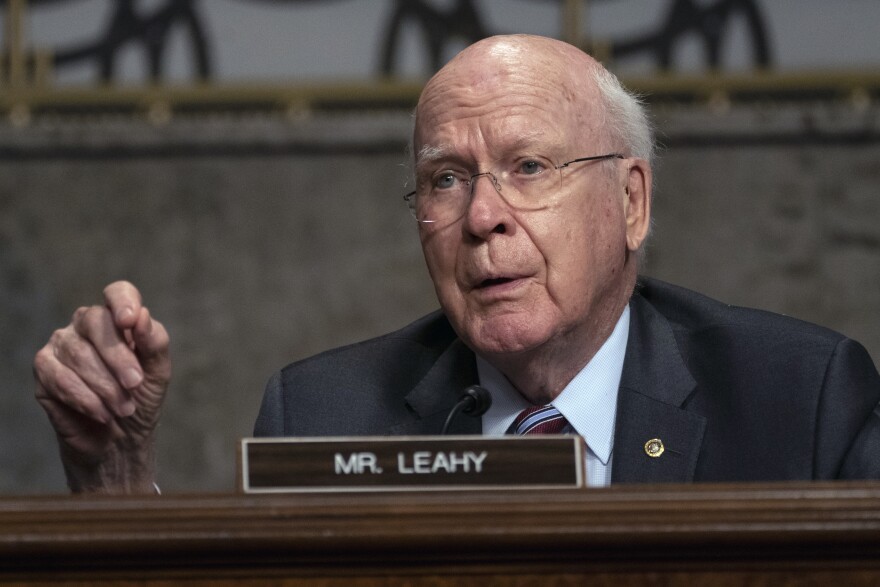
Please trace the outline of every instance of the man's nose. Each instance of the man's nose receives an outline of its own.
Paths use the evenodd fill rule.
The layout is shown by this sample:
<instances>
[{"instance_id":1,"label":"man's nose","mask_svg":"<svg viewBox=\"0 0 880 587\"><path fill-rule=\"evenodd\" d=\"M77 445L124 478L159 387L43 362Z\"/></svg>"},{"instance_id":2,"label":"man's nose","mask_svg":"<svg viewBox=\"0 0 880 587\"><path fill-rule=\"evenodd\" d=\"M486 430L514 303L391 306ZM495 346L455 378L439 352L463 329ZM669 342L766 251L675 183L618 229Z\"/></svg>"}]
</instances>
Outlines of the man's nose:
<instances>
[{"instance_id":1,"label":"man's nose","mask_svg":"<svg viewBox=\"0 0 880 587\"><path fill-rule=\"evenodd\" d=\"M471 191L465 214L465 227L467 231L483 239L487 238L489 234L507 232L512 222L509 206L503 195L502 188L496 176L490 172L482 172L471 177ZM487 181L478 181L485 177Z\"/></svg>"}]
</instances>

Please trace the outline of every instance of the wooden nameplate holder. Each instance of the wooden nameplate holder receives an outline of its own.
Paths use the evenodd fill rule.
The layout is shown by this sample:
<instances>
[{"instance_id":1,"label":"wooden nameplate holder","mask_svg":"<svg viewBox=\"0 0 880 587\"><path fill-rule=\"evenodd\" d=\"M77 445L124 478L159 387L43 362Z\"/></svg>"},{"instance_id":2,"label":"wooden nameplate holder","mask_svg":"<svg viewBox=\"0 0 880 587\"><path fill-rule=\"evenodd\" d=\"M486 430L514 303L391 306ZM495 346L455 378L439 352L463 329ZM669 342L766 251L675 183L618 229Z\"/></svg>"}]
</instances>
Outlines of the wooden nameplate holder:
<instances>
[{"instance_id":1,"label":"wooden nameplate holder","mask_svg":"<svg viewBox=\"0 0 880 587\"><path fill-rule=\"evenodd\" d=\"M247 493L401 491L499 489L577 488L585 486L583 438L575 435L546 435L529 437L438 436L434 437L258 438L243 438L240 448L239 489Z\"/></svg>"}]
</instances>

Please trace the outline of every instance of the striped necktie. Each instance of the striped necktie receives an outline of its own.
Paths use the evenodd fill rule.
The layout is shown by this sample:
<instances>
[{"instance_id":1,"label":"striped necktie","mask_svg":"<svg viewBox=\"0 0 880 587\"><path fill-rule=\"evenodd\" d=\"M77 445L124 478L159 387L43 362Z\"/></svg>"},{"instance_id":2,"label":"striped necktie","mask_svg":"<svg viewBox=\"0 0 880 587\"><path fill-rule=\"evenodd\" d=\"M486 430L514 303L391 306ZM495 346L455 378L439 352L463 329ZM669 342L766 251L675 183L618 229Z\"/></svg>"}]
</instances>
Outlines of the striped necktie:
<instances>
[{"instance_id":1,"label":"striped necktie","mask_svg":"<svg viewBox=\"0 0 880 587\"><path fill-rule=\"evenodd\" d=\"M564 416L553 406L548 404L544 406L536 406L525 409L520 413L514 421L511 427L515 434L520 435L543 434L560 434L566 429L568 423Z\"/></svg>"}]
</instances>

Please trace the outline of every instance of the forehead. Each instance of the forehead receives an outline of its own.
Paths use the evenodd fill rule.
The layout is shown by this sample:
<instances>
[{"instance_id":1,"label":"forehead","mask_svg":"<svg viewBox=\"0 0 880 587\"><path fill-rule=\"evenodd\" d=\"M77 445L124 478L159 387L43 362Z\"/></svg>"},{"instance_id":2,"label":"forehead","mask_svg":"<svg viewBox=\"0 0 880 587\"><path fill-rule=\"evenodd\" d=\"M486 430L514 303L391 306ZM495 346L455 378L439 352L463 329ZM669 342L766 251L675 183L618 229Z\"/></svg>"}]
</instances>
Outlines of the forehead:
<instances>
[{"instance_id":1,"label":"forehead","mask_svg":"<svg viewBox=\"0 0 880 587\"><path fill-rule=\"evenodd\" d=\"M583 142L589 143L598 140L601 120L597 91L585 80L550 67L542 69L535 64L519 64L518 68L500 67L493 69L459 68L434 78L424 92L417 111L414 141L416 152L435 152L439 149L474 154L482 150L488 156L497 151L535 147L570 149Z\"/></svg>"}]
</instances>

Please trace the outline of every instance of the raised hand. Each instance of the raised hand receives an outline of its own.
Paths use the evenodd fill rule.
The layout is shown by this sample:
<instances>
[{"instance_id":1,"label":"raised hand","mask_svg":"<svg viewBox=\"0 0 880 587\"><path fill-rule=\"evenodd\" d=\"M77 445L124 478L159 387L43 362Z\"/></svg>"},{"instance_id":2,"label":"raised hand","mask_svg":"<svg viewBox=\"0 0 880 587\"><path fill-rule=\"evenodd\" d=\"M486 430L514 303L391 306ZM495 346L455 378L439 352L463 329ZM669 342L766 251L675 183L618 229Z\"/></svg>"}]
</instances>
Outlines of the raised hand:
<instances>
[{"instance_id":1,"label":"raised hand","mask_svg":"<svg viewBox=\"0 0 880 587\"><path fill-rule=\"evenodd\" d=\"M75 312L69 325L56 331L47 344L35 355L36 398L46 412L58 436L62 458L70 487L74 491L117 493L152 492L155 478L155 430L171 374L168 333L161 323L153 319L142 301L140 293L131 283L119 281L104 288L104 306L81 307Z\"/></svg>"}]
</instances>

